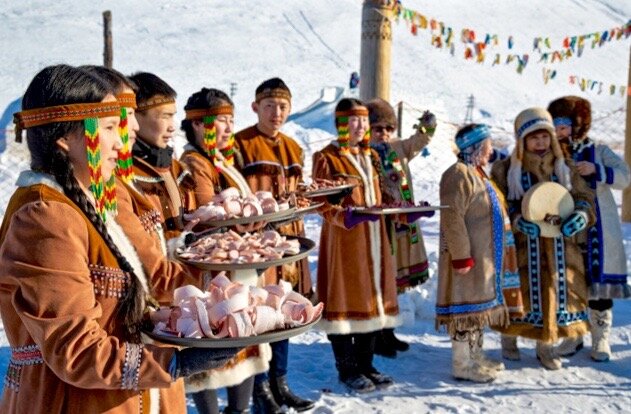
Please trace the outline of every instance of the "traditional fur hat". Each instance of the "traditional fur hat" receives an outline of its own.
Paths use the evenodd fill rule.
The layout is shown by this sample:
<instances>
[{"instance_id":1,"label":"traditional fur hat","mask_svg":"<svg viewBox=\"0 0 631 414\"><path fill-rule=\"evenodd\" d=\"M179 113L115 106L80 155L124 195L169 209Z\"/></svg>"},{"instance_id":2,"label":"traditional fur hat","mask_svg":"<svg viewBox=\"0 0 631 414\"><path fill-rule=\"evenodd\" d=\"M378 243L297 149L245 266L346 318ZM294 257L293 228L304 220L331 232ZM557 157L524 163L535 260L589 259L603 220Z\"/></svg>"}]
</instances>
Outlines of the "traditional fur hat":
<instances>
[{"instance_id":1,"label":"traditional fur hat","mask_svg":"<svg viewBox=\"0 0 631 414\"><path fill-rule=\"evenodd\" d=\"M377 124L378 123L387 125L397 129L397 121L395 113L391 105L386 101L380 98L375 98L367 103L366 105L369 111L369 121L371 125Z\"/></svg>"},{"instance_id":2,"label":"traditional fur hat","mask_svg":"<svg viewBox=\"0 0 631 414\"><path fill-rule=\"evenodd\" d=\"M591 125L591 105L589 101L583 98L576 96L565 96L552 101L548 106L548 110L553 118L569 118L572 123L572 141L580 141L586 138Z\"/></svg>"},{"instance_id":3,"label":"traditional fur hat","mask_svg":"<svg viewBox=\"0 0 631 414\"><path fill-rule=\"evenodd\" d=\"M545 130L549 132L551 137L551 150L556 159L555 164L555 172L561 184L570 190L571 188L570 173L565 161L563 153L557 139L553 122L552 117L548 111L542 108L534 107L525 110L519 113L515 120L515 129L516 143L511 157L511 161L507 179L509 190L508 199L513 200L520 199L524 194L521 177L522 173L522 164L525 148L524 138L537 130Z\"/></svg>"}]
</instances>

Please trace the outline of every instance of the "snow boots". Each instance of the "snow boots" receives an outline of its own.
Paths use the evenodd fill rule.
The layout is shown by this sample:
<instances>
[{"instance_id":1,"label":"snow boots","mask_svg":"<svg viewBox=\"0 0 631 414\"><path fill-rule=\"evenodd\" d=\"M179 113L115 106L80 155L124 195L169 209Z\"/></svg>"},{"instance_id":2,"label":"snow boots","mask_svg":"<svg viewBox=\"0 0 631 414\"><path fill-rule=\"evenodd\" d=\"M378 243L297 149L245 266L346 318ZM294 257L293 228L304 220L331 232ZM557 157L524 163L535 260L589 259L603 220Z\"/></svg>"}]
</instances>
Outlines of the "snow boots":
<instances>
[{"instance_id":1,"label":"snow boots","mask_svg":"<svg viewBox=\"0 0 631 414\"><path fill-rule=\"evenodd\" d=\"M469 342L470 348L471 358L482 366L496 371L500 371L505 369L505 365L500 361L495 360L487 358L483 351L483 330L479 329L470 332Z\"/></svg>"},{"instance_id":2,"label":"snow boots","mask_svg":"<svg viewBox=\"0 0 631 414\"><path fill-rule=\"evenodd\" d=\"M281 406L284 405L290 408L292 408L299 412L305 411L311 409L315 405L313 401L300 398L291 391L286 380L286 376L270 377L270 387L276 403Z\"/></svg>"},{"instance_id":3,"label":"snow boots","mask_svg":"<svg viewBox=\"0 0 631 414\"><path fill-rule=\"evenodd\" d=\"M536 352L537 358L540 362L546 369L553 370L558 370L562 367L562 363L559 357L555 354L553 344L546 343L541 341L537 341L536 346Z\"/></svg>"},{"instance_id":4,"label":"snow boots","mask_svg":"<svg viewBox=\"0 0 631 414\"><path fill-rule=\"evenodd\" d=\"M397 358L397 351L407 351L409 348L409 344L396 338L394 334L394 329L390 328L388 329L384 329L376 333L376 336L374 354L389 358Z\"/></svg>"},{"instance_id":5,"label":"snow boots","mask_svg":"<svg viewBox=\"0 0 631 414\"><path fill-rule=\"evenodd\" d=\"M282 409L276 402L270 388L269 380L265 380L254 384L253 397L253 414L282 414Z\"/></svg>"},{"instance_id":6,"label":"snow boots","mask_svg":"<svg viewBox=\"0 0 631 414\"><path fill-rule=\"evenodd\" d=\"M601 311L590 308L590 326L592 337L592 343L591 358L595 361L600 362L604 362L609 360L611 356L611 351L609 341L609 337L612 325L612 308Z\"/></svg>"},{"instance_id":7,"label":"snow boots","mask_svg":"<svg viewBox=\"0 0 631 414\"><path fill-rule=\"evenodd\" d=\"M501 338L502 358L513 361L517 361L521 359L519 349L517 345L517 336L511 336L502 334Z\"/></svg>"},{"instance_id":8,"label":"snow boots","mask_svg":"<svg viewBox=\"0 0 631 414\"><path fill-rule=\"evenodd\" d=\"M472 358L470 342L471 332L466 331L464 332L457 332L452 338L452 374L454 378L459 379L482 383L493 381L497 376L497 371L484 366L478 361ZM477 337L475 342L477 343Z\"/></svg>"},{"instance_id":9,"label":"snow boots","mask_svg":"<svg viewBox=\"0 0 631 414\"><path fill-rule=\"evenodd\" d=\"M568 337L564 338L560 344L555 349L555 354L559 356L566 357L570 357L574 355L584 347L582 335L578 337Z\"/></svg>"}]
</instances>

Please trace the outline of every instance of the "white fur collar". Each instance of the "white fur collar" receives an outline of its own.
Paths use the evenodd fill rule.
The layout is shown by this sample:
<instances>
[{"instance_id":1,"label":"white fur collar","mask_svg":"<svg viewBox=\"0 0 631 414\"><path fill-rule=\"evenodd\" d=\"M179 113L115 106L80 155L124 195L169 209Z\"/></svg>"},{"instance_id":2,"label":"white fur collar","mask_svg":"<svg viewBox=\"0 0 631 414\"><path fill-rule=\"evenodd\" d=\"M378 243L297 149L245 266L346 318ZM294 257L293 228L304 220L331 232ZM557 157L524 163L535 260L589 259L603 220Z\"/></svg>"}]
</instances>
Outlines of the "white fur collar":
<instances>
[{"instance_id":1,"label":"white fur collar","mask_svg":"<svg viewBox=\"0 0 631 414\"><path fill-rule=\"evenodd\" d=\"M134 273L142 285L144 292L148 293L149 290L146 276L140 259L134 247L121 226L116 221L114 217L108 213L108 218L105 223L110 237L121 253L127 260L133 269Z\"/></svg>"},{"instance_id":2,"label":"white fur collar","mask_svg":"<svg viewBox=\"0 0 631 414\"><path fill-rule=\"evenodd\" d=\"M15 184L18 187L28 187L34 185L43 184L56 190L63 194L63 189L61 185L56 182L55 178L51 175L46 173L38 172L30 170L21 171Z\"/></svg>"}]
</instances>

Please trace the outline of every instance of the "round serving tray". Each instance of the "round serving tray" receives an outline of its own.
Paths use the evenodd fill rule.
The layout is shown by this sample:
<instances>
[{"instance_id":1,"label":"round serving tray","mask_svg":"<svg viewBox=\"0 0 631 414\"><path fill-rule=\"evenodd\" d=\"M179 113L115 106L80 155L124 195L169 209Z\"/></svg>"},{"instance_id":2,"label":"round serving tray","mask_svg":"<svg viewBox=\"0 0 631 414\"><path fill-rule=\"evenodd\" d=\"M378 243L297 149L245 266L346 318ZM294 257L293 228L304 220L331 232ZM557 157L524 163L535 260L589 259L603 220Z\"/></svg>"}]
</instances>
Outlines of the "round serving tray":
<instances>
[{"instance_id":1,"label":"round serving tray","mask_svg":"<svg viewBox=\"0 0 631 414\"><path fill-rule=\"evenodd\" d=\"M412 206L408 207L379 208L355 207L351 210L356 213L374 215L383 215L402 214L420 212L424 212L437 210L449 208L449 206Z\"/></svg>"},{"instance_id":2,"label":"round serving tray","mask_svg":"<svg viewBox=\"0 0 631 414\"><path fill-rule=\"evenodd\" d=\"M164 343L186 347L209 348L226 348L243 347L265 343L271 343L287 339L301 334L312 328L320 319L321 315L313 321L307 324L292 328L273 331L254 336L244 337L214 338L183 338L165 334L165 335L156 334L150 331L144 331L145 334L154 340Z\"/></svg>"},{"instance_id":3,"label":"round serving tray","mask_svg":"<svg viewBox=\"0 0 631 414\"><path fill-rule=\"evenodd\" d=\"M343 191L354 188L357 184L346 184L341 186L325 188L311 191L300 192L299 195L306 198L313 198L326 196L330 195L337 194Z\"/></svg>"},{"instance_id":4,"label":"round serving tray","mask_svg":"<svg viewBox=\"0 0 631 414\"><path fill-rule=\"evenodd\" d=\"M198 223L206 227L223 227L260 222L269 222L267 223L286 220L292 217L296 211L296 207L290 207L289 209L283 210L277 212L247 217L241 217L224 220L210 220Z\"/></svg>"},{"instance_id":5,"label":"round serving tray","mask_svg":"<svg viewBox=\"0 0 631 414\"><path fill-rule=\"evenodd\" d=\"M315 242L307 238L294 236L284 236L289 240L294 239L298 239L300 243L300 252L294 255L287 255L279 259L269 261L248 263L212 263L200 261L195 261L179 258L179 251L175 256L182 262L188 265L204 270L228 271L248 269L264 269L300 260L308 256L308 255L315 247Z\"/></svg>"},{"instance_id":6,"label":"round serving tray","mask_svg":"<svg viewBox=\"0 0 631 414\"><path fill-rule=\"evenodd\" d=\"M310 206L302 208L297 208L295 212L295 216L302 216L304 215L316 213L317 209L318 209L324 205L324 202L313 202Z\"/></svg>"}]
</instances>

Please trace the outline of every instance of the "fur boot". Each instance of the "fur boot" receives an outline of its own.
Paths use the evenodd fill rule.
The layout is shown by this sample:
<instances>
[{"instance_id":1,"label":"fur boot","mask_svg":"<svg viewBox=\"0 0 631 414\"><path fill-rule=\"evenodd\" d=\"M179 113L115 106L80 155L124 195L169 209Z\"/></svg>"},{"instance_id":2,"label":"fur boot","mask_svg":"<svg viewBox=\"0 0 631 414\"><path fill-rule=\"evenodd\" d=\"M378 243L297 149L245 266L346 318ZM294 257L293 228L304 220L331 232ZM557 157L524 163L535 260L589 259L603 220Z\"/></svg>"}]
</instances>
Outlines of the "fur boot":
<instances>
[{"instance_id":1,"label":"fur boot","mask_svg":"<svg viewBox=\"0 0 631 414\"><path fill-rule=\"evenodd\" d=\"M482 383L489 382L495 380L497 376L497 371L489 369L483 366L478 362L473 360L471 356L469 342L470 332L458 332L452 339L452 374L454 378L459 379Z\"/></svg>"},{"instance_id":2,"label":"fur boot","mask_svg":"<svg viewBox=\"0 0 631 414\"><path fill-rule=\"evenodd\" d=\"M517 345L517 336L511 336L502 334L501 338L502 358L513 361L519 361L521 358L519 349Z\"/></svg>"},{"instance_id":3,"label":"fur boot","mask_svg":"<svg viewBox=\"0 0 631 414\"><path fill-rule=\"evenodd\" d=\"M473 360L477 362L481 365L489 369L493 370L500 371L505 369L505 365L500 361L495 360L487 358L483 351L483 338L484 332L480 329L471 332L469 338L470 353Z\"/></svg>"},{"instance_id":4,"label":"fur boot","mask_svg":"<svg viewBox=\"0 0 631 414\"><path fill-rule=\"evenodd\" d=\"M612 309L601 311L590 309L590 325L592 337L592 344L591 357L594 361L601 362L609 361L611 354L609 339L612 323Z\"/></svg>"},{"instance_id":5,"label":"fur boot","mask_svg":"<svg viewBox=\"0 0 631 414\"><path fill-rule=\"evenodd\" d=\"M555 349L555 354L562 357L569 357L574 355L583 348L583 340L582 335L578 337L570 337L564 338L560 344Z\"/></svg>"},{"instance_id":6,"label":"fur boot","mask_svg":"<svg viewBox=\"0 0 631 414\"><path fill-rule=\"evenodd\" d=\"M562 363L559 357L555 353L553 344L546 343L541 341L537 341L536 346L536 352L537 358L540 362L546 369L553 370L558 370L562 367Z\"/></svg>"}]
</instances>

